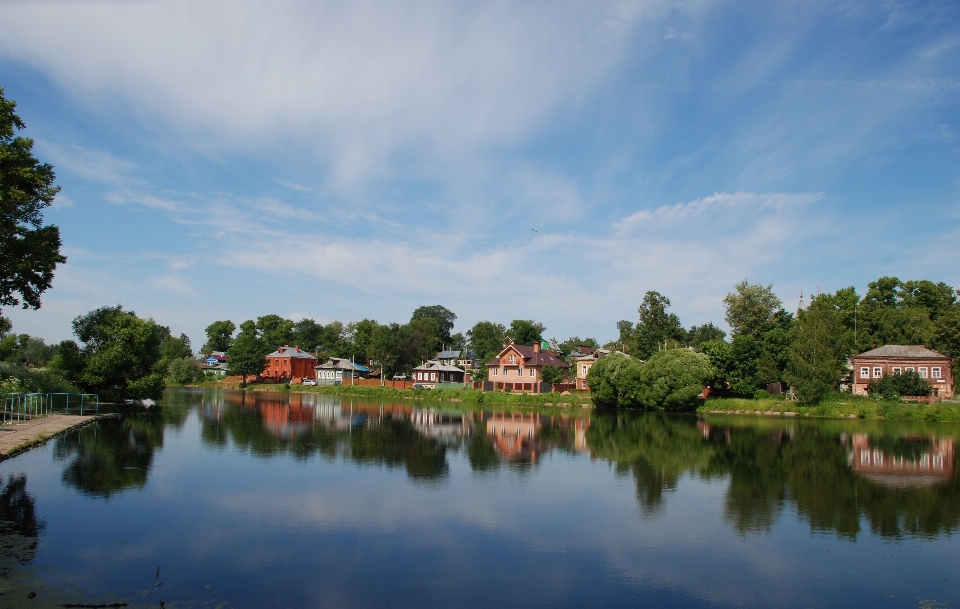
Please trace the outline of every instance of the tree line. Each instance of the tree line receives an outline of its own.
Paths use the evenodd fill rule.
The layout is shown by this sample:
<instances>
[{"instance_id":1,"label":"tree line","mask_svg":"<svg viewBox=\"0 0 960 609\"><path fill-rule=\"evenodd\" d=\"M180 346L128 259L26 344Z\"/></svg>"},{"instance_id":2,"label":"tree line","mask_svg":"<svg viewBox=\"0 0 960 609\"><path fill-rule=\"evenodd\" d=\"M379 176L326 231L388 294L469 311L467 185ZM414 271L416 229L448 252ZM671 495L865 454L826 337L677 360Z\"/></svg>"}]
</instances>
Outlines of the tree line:
<instances>
[{"instance_id":1,"label":"tree line","mask_svg":"<svg viewBox=\"0 0 960 609\"><path fill-rule=\"evenodd\" d=\"M590 385L603 388L595 398L599 404L649 407L657 403L650 397L660 395L651 388L655 382L682 390L682 396L688 396L699 378L718 395L753 397L771 384L781 382L794 387L801 401L814 404L836 389L847 372L847 360L854 355L885 344L924 345L953 359L954 375L960 367L960 306L955 289L941 282L883 277L869 284L866 294L861 298L853 286L811 297L809 306L798 306L796 314L786 311L770 285L751 284L745 280L724 297L725 319L732 331L729 342L712 322L685 330L677 316L669 311L670 299L655 291L647 292L638 310L638 322L619 321L617 346L624 354L601 365L602 359L591 369ZM877 392L924 391L920 384L905 377L877 386ZM661 353L681 347L706 355L706 359L692 355L664 357ZM695 404L688 399L671 402L678 408L691 407Z\"/></svg>"}]
</instances>

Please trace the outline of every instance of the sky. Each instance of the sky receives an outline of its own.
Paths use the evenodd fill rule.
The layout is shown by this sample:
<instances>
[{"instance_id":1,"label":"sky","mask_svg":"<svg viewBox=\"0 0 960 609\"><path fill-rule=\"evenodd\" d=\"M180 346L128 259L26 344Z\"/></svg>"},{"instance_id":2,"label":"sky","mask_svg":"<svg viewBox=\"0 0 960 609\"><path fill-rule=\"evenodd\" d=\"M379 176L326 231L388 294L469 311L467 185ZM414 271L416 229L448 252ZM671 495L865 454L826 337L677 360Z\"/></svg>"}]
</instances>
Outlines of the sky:
<instances>
[{"instance_id":1,"label":"sky","mask_svg":"<svg viewBox=\"0 0 960 609\"><path fill-rule=\"evenodd\" d=\"M741 280L772 286L789 311L810 294L854 285L862 295L869 281L888 275L960 285L960 5L954 1L515 1L456 0L252 1L0 2L0 84L24 121L37 158L54 166L61 191L44 220L60 227L67 263L60 267L39 311L3 308L17 330L57 342L71 337L71 320L97 307L119 304L204 344L204 327L218 319L241 321L272 313L295 319L405 322L419 305L441 304L457 314L455 331L465 332L479 320L536 319L551 337L616 338L618 319L634 320L646 290L664 293L685 327L710 321L725 328L722 298Z\"/></svg>"}]
</instances>

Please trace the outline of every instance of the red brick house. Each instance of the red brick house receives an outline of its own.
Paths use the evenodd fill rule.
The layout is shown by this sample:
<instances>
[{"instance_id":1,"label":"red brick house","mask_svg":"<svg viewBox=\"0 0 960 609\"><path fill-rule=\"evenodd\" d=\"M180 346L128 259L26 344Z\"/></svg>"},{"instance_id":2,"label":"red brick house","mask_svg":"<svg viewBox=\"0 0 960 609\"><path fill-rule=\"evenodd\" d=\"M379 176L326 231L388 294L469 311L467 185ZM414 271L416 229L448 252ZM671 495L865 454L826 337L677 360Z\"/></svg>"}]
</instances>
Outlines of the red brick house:
<instances>
[{"instance_id":1,"label":"red brick house","mask_svg":"<svg viewBox=\"0 0 960 609\"><path fill-rule=\"evenodd\" d=\"M856 395L866 395L868 383L872 380L879 380L885 375L897 374L909 371L915 372L930 384L935 398L948 399L954 397L954 382L952 374L952 361L949 357L942 355L923 346L893 345L886 345L857 355L853 359L853 379L852 392Z\"/></svg>"},{"instance_id":2,"label":"red brick house","mask_svg":"<svg viewBox=\"0 0 960 609\"><path fill-rule=\"evenodd\" d=\"M565 374L571 366L549 350L542 350L541 343L536 343L532 346L508 344L497 357L486 364L488 371L488 381L492 382L494 390L503 390L520 391L539 393L542 381L542 369L546 366L551 366L562 369Z\"/></svg>"},{"instance_id":3,"label":"red brick house","mask_svg":"<svg viewBox=\"0 0 960 609\"><path fill-rule=\"evenodd\" d=\"M317 364L317 358L307 352L301 350L298 346L292 347L285 345L266 356L265 368L262 377L276 382L290 381L294 379L313 378L315 374L314 368Z\"/></svg>"}]
</instances>

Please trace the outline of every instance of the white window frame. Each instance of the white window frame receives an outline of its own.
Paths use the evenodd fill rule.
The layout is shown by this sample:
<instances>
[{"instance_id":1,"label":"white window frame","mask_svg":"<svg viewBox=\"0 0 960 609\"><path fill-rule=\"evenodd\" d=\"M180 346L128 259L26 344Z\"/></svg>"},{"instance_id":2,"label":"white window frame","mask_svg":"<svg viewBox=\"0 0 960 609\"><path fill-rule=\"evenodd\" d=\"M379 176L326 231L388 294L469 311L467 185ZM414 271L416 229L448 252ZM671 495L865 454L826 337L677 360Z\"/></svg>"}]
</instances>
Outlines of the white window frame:
<instances>
[{"instance_id":1,"label":"white window frame","mask_svg":"<svg viewBox=\"0 0 960 609\"><path fill-rule=\"evenodd\" d=\"M863 378L869 378L870 376L870 367L868 366L864 366L860 368L860 377Z\"/></svg>"},{"instance_id":2,"label":"white window frame","mask_svg":"<svg viewBox=\"0 0 960 609\"><path fill-rule=\"evenodd\" d=\"M436 381L436 374L435 372L431 372L430 375L431 378L429 379L432 381Z\"/></svg>"},{"instance_id":3,"label":"white window frame","mask_svg":"<svg viewBox=\"0 0 960 609\"><path fill-rule=\"evenodd\" d=\"M495 368L491 371L493 371L493 376L498 376L498 370L499 369Z\"/></svg>"},{"instance_id":4,"label":"white window frame","mask_svg":"<svg viewBox=\"0 0 960 609\"><path fill-rule=\"evenodd\" d=\"M531 368L530 370L529 368L529 376L531 377L535 377L535 369Z\"/></svg>"},{"instance_id":5,"label":"white window frame","mask_svg":"<svg viewBox=\"0 0 960 609\"><path fill-rule=\"evenodd\" d=\"M932 367L931 370L931 378L936 379L940 379L941 377L941 368L939 367Z\"/></svg>"},{"instance_id":6,"label":"white window frame","mask_svg":"<svg viewBox=\"0 0 960 609\"><path fill-rule=\"evenodd\" d=\"M510 354L508 357L508 361L511 363L514 363L515 361L515 356L514 354Z\"/></svg>"},{"instance_id":7,"label":"white window frame","mask_svg":"<svg viewBox=\"0 0 960 609\"><path fill-rule=\"evenodd\" d=\"M582 372L580 373L585 376L588 372L588 368L587 365L583 364L581 368Z\"/></svg>"},{"instance_id":8,"label":"white window frame","mask_svg":"<svg viewBox=\"0 0 960 609\"><path fill-rule=\"evenodd\" d=\"M920 378L924 379L928 378L928 371L927 367L918 367L918 374Z\"/></svg>"},{"instance_id":9,"label":"white window frame","mask_svg":"<svg viewBox=\"0 0 960 609\"><path fill-rule=\"evenodd\" d=\"M892 368L892 372L894 375L898 375L902 373L902 371L901 367L894 367Z\"/></svg>"},{"instance_id":10,"label":"white window frame","mask_svg":"<svg viewBox=\"0 0 960 609\"><path fill-rule=\"evenodd\" d=\"M914 372L915 370L913 366L907 366L905 369L906 372Z\"/></svg>"},{"instance_id":11,"label":"white window frame","mask_svg":"<svg viewBox=\"0 0 960 609\"><path fill-rule=\"evenodd\" d=\"M873 378L882 378L882 367L873 367Z\"/></svg>"}]
</instances>

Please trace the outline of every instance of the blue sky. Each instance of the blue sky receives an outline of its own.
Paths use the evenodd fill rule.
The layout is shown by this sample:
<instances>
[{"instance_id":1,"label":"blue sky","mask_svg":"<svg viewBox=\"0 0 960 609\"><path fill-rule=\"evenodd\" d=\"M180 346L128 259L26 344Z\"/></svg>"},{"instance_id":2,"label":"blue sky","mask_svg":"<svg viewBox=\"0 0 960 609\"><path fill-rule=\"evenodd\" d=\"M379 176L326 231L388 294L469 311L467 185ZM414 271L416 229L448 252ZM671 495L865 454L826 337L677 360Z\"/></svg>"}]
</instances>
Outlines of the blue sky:
<instances>
[{"instance_id":1,"label":"blue sky","mask_svg":"<svg viewBox=\"0 0 960 609\"><path fill-rule=\"evenodd\" d=\"M96 307L119 303L203 344L203 327L218 319L244 320L269 313L318 319L404 321L418 305L442 304L458 314L456 330L465 331L479 320L535 319L546 324L548 336L614 338L618 319L633 320L645 290L664 293L685 325L723 321L722 297L740 280L771 284L789 309L806 293L865 285L883 274L960 284L960 9L956 2L817 1L617 2L360 1L345 2L17 2L0 4L0 86L16 101L39 158L54 165L63 191L45 217L60 227L68 263L60 268L39 312L4 308L17 330L57 341L69 338L71 319Z\"/></svg>"}]
</instances>

